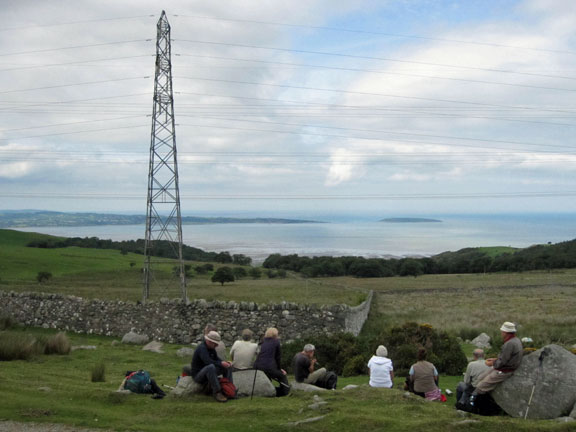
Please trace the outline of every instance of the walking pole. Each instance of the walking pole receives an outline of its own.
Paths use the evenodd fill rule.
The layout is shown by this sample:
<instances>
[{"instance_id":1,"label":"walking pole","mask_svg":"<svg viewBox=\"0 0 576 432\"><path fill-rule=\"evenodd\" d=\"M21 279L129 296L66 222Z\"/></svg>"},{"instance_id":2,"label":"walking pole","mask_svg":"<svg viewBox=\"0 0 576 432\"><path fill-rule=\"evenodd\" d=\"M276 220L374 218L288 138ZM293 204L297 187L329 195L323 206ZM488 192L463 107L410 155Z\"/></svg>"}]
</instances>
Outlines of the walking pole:
<instances>
[{"instance_id":1,"label":"walking pole","mask_svg":"<svg viewBox=\"0 0 576 432\"><path fill-rule=\"evenodd\" d=\"M549 354L549 350L546 348L544 349L543 349L538 358L539 364L538 370L532 388L531 394L529 399L527 408L524 417L525 421L526 420L528 415L530 406L533 398L537 381L541 373L543 367L543 363L544 357L545 357Z\"/></svg>"},{"instance_id":2,"label":"walking pole","mask_svg":"<svg viewBox=\"0 0 576 432\"><path fill-rule=\"evenodd\" d=\"M252 389L251 394L251 400L252 400L254 392L256 378L258 369L255 366L254 368L254 376Z\"/></svg>"}]
</instances>

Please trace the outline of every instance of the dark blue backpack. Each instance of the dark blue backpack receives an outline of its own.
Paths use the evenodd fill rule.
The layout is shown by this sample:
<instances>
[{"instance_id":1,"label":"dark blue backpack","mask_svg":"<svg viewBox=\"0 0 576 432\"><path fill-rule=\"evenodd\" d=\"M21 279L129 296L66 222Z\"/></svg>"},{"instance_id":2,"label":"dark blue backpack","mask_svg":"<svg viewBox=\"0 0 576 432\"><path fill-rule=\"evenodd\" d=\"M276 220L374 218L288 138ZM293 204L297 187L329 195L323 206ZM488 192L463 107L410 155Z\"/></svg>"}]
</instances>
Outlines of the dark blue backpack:
<instances>
[{"instance_id":1,"label":"dark blue backpack","mask_svg":"<svg viewBox=\"0 0 576 432\"><path fill-rule=\"evenodd\" d=\"M143 370L140 370L127 374L125 383L124 388L132 392L137 393L152 393L151 379L149 372Z\"/></svg>"}]
</instances>

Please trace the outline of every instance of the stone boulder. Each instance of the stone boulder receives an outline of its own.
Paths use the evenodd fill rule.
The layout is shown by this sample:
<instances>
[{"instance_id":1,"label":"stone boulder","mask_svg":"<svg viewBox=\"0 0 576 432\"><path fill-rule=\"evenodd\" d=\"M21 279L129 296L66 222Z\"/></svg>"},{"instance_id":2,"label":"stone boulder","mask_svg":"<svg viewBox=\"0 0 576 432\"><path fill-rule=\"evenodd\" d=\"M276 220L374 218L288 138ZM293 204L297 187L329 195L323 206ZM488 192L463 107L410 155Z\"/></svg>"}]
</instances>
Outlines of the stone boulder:
<instances>
[{"instance_id":1,"label":"stone boulder","mask_svg":"<svg viewBox=\"0 0 576 432\"><path fill-rule=\"evenodd\" d=\"M142 350L151 351L151 352L160 353L165 353L162 349L163 345L163 343L156 341L151 341L142 348Z\"/></svg>"},{"instance_id":2,"label":"stone boulder","mask_svg":"<svg viewBox=\"0 0 576 432\"><path fill-rule=\"evenodd\" d=\"M491 347L490 342L491 338L486 333L482 333L479 335L470 342L478 348L482 348L482 349Z\"/></svg>"},{"instance_id":3,"label":"stone boulder","mask_svg":"<svg viewBox=\"0 0 576 432\"><path fill-rule=\"evenodd\" d=\"M138 334L131 330L130 332L126 333L123 337L121 342L124 344L129 344L144 345L148 343L150 338L146 335L142 335Z\"/></svg>"},{"instance_id":4,"label":"stone boulder","mask_svg":"<svg viewBox=\"0 0 576 432\"><path fill-rule=\"evenodd\" d=\"M233 381L238 390L238 397L250 397L252 394L252 388L254 383L254 390L253 395L259 397L276 397L276 392L275 387L268 378L262 371L247 370L245 371L237 371L233 372ZM211 394L210 386L197 384L190 376L185 376L180 378L176 386L171 392L171 396L178 397L183 397L198 394ZM254 375L256 371L256 381Z\"/></svg>"},{"instance_id":5,"label":"stone boulder","mask_svg":"<svg viewBox=\"0 0 576 432\"><path fill-rule=\"evenodd\" d=\"M254 384L254 396L265 397L276 397L276 392L275 387L265 374L261 371L249 370L239 370L233 372L233 381L238 390L238 397L250 397L252 394L252 388Z\"/></svg>"},{"instance_id":6,"label":"stone boulder","mask_svg":"<svg viewBox=\"0 0 576 432\"><path fill-rule=\"evenodd\" d=\"M491 394L496 403L510 416L523 418L528 410L528 418L535 419L551 419L569 415L574 409L576 402L576 355L557 345L548 345L524 357L520 366L515 372L513 376L498 386ZM534 386L534 391L529 409L528 404Z\"/></svg>"},{"instance_id":7,"label":"stone boulder","mask_svg":"<svg viewBox=\"0 0 576 432\"><path fill-rule=\"evenodd\" d=\"M322 388L321 388L314 385L303 383L293 382L291 385L292 390L302 391L309 392L325 392L329 390Z\"/></svg>"}]
</instances>

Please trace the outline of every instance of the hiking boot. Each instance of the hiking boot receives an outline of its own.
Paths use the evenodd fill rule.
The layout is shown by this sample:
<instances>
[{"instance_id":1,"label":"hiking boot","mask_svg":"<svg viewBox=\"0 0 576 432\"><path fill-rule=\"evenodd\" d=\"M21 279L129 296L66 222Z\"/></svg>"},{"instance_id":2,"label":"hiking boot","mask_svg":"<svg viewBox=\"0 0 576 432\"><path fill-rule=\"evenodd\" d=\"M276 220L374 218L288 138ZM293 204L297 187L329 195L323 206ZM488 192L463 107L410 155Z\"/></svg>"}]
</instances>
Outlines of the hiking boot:
<instances>
[{"instance_id":1,"label":"hiking boot","mask_svg":"<svg viewBox=\"0 0 576 432\"><path fill-rule=\"evenodd\" d=\"M214 397L218 402L226 402L228 400L226 396L221 392L219 392L215 394Z\"/></svg>"}]
</instances>

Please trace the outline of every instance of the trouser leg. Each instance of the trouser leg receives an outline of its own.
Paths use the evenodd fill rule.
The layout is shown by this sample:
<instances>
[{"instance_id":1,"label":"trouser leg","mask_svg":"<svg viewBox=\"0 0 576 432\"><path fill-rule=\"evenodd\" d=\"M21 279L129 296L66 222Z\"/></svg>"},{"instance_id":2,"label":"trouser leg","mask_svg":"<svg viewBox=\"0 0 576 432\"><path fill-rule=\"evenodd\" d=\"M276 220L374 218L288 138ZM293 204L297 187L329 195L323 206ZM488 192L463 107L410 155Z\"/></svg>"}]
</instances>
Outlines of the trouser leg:
<instances>
[{"instance_id":1,"label":"trouser leg","mask_svg":"<svg viewBox=\"0 0 576 432\"><path fill-rule=\"evenodd\" d=\"M473 394L477 395L481 395L489 392L495 389L498 384L508 379L514 373L505 373L500 371L492 370L479 382Z\"/></svg>"},{"instance_id":2,"label":"trouser leg","mask_svg":"<svg viewBox=\"0 0 576 432\"><path fill-rule=\"evenodd\" d=\"M321 368L311 373L303 382L309 384L314 384L319 380L323 379L327 372L326 368Z\"/></svg>"},{"instance_id":3,"label":"trouser leg","mask_svg":"<svg viewBox=\"0 0 576 432\"><path fill-rule=\"evenodd\" d=\"M213 394L220 393L221 389L218 379L217 371L215 365L211 364L201 369L194 378L194 381L200 384L204 384L205 382L209 382Z\"/></svg>"},{"instance_id":4,"label":"trouser leg","mask_svg":"<svg viewBox=\"0 0 576 432\"><path fill-rule=\"evenodd\" d=\"M275 380L280 384L276 388L276 396L279 397L286 396L290 391L290 387L287 376L283 374L281 370L265 370L264 372L270 380Z\"/></svg>"}]
</instances>

